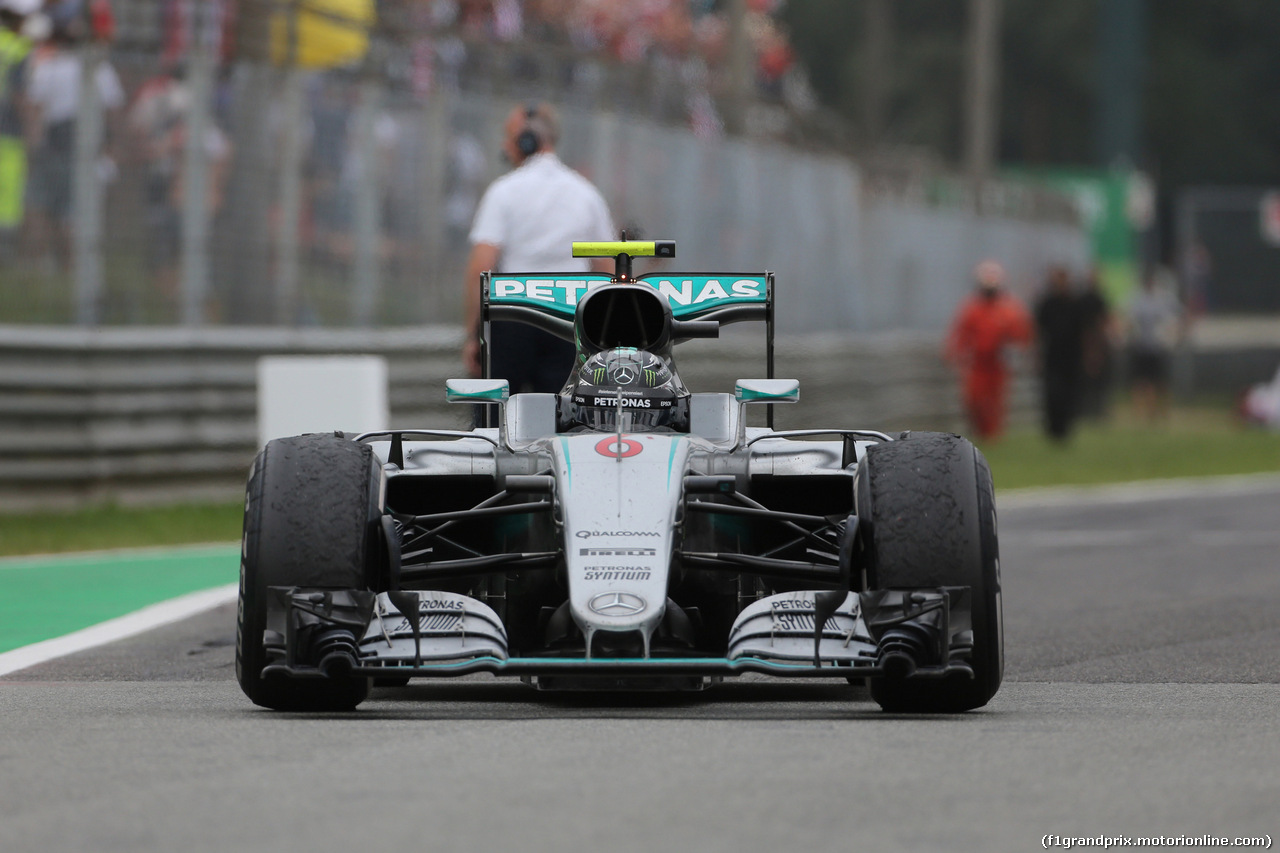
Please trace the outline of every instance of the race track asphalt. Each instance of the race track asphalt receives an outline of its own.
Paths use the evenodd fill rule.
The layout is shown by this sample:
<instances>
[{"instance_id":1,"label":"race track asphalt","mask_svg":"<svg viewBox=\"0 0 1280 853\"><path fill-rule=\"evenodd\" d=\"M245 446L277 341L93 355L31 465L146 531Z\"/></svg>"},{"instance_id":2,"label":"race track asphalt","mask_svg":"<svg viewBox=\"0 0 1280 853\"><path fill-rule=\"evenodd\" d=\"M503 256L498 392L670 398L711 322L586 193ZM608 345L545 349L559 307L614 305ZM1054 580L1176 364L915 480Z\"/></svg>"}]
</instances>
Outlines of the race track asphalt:
<instances>
[{"instance_id":1,"label":"race track asphalt","mask_svg":"<svg viewBox=\"0 0 1280 853\"><path fill-rule=\"evenodd\" d=\"M1000 508L1007 656L1006 683L987 709L965 715L910 718L883 714L855 687L743 680L694 696L547 696L487 677L380 691L354 715L309 716L270 713L248 704L233 681L233 607L223 607L167 628L0 677L0 851L447 850L800 851L1041 849L1043 836L1277 836L1280 813L1280 479L1262 478L1191 488L1102 490L1002 498Z\"/></svg>"}]
</instances>

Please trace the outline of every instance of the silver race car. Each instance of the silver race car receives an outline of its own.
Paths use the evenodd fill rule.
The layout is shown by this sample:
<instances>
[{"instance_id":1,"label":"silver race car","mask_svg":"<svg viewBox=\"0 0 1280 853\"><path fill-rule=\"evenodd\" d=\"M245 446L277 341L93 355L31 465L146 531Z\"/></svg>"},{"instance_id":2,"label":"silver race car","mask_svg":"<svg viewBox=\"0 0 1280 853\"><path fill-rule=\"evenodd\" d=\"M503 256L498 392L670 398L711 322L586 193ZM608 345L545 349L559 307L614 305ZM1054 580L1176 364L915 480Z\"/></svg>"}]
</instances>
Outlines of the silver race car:
<instances>
[{"instance_id":1,"label":"silver race car","mask_svg":"<svg viewBox=\"0 0 1280 853\"><path fill-rule=\"evenodd\" d=\"M524 321L576 342L576 363L560 394L509 394L505 379L462 379L446 382L448 401L482 406L490 425L467 430L399 429L359 435L313 434L270 441L253 462L247 486L237 629L237 677L249 700L271 709L331 711L355 708L376 685L478 673L518 677L539 690L698 690L741 674L866 681L871 697L888 712L960 712L985 705L998 689L1004 665L995 505L989 466L972 444L956 435L843 429L773 430L772 406L798 401L798 381L773 378L773 275L632 273L632 257L674 257L674 242L575 243L575 257L616 257L616 274L486 274L482 282L483 342L494 319ZM765 378L741 378L732 393L688 391L673 354L683 340L716 337L722 324L763 320L766 332ZM768 426L748 426L747 406L768 405Z\"/></svg>"}]
</instances>

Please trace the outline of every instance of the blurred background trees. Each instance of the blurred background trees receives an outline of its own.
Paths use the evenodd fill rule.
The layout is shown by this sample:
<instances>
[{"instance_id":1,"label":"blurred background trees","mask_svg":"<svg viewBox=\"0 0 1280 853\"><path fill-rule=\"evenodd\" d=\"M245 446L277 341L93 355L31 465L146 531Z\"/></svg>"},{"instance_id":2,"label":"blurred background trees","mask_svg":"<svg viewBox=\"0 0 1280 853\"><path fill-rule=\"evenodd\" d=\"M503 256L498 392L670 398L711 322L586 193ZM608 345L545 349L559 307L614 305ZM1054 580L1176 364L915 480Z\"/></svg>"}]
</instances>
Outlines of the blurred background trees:
<instances>
[{"instance_id":1,"label":"blurred background trees","mask_svg":"<svg viewBox=\"0 0 1280 853\"><path fill-rule=\"evenodd\" d=\"M1137 121L1137 149L1133 164L1151 173L1164 189L1211 182L1280 183L1280 113L1274 97L1280 86L1280 4L1263 0L1091 0L1004 0L1000 30L998 160L1004 164L1109 167L1112 153L1101 142L1116 131L1106 123ZM795 50L822 102L853 124L858 145L867 152L888 148L921 148L956 164L961 160L965 37L969 6L956 0L792 0L781 10ZM1134 66L1138 88L1132 96L1118 90L1114 67Z\"/></svg>"}]
</instances>

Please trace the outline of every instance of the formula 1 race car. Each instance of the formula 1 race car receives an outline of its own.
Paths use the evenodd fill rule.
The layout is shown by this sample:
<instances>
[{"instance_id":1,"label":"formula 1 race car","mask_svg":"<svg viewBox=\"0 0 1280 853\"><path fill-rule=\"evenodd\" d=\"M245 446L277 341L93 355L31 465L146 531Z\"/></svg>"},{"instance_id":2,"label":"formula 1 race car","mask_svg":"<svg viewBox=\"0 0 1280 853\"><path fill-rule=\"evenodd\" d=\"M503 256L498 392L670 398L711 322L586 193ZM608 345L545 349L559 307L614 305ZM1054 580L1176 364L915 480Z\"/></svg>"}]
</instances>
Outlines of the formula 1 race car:
<instances>
[{"instance_id":1,"label":"formula 1 race car","mask_svg":"<svg viewBox=\"0 0 1280 853\"><path fill-rule=\"evenodd\" d=\"M505 379L448 380L447 400L486 407L493 424L468 430L398 429L358 435L316 434L273 440L257 455L248 478L237 627L237 678L253 703L279 710L349 710L366 700L372 685L483 672L519 678L540 690L697 690L741 674L866 681L871 697L887 712L958 712L984 706L998 689L1004 666L995 504L989 465L969 441L950 434L840 429L773 430L771 406L798 401L798 381L773 377L773 275L632 273L632 257L674 257L674 242L574 243L574 257L615 257L615 274L484 274L482 282L482 354L494 320L524 321L576 342L576 363L560 394L509 394ZM691 393L680 378L672 351L683 340L716 337L722 324L757 320L766 324L766 378L738 380L734 393ZM748 426L747 406L769 404L769 426Z\"/></svg>"}]
</instances>

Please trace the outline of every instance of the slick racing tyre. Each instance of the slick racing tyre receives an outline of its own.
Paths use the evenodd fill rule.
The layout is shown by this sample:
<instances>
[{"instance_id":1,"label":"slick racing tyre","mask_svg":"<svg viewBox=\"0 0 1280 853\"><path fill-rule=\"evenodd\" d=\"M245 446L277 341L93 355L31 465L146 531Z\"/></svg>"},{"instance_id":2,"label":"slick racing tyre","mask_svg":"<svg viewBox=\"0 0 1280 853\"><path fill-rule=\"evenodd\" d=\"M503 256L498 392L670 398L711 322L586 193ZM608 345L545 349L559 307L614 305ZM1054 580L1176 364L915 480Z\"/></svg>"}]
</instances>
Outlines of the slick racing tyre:
<instances>
[{"instance_id":1,"label":"slick racing tyre","mask_svg":"<svg viewBox=\"0 0 1280 853\"><path fill-rule=\"evenodd\" d=\"M948 586L971 587L973 650L970 662L975 677L949 676L938 680L883 677L870 679L870 695L885 711L915 713L955 713L984 706L997 691L1003 674L1003 637L996 515L991 473L985 458L969 441L954 435L934 433L905 433L901 440L872 446L858 469L857 512L869 525L866 560L868 589L903 589Z\"/></svg>"},{"instance_id":2,"label":"slick racing tyre","mask_svg":"<svg viewBox=\"0 0 1280 853\"><path fill-rule=\"evenodd\" d=\"M369 679L349 676L318 679L261 676L268 661L263 639L267 626L267 587L290 586L343 589L369 589L370 567L378 551L377 523L381 512L380 472L370 447L330 435L316 434L272 440L256 457L247 483L237 624L236 670L241 689L255 704L281 711L341 711L353 709L369 695Z\"/></svg>"}]
</instances>

